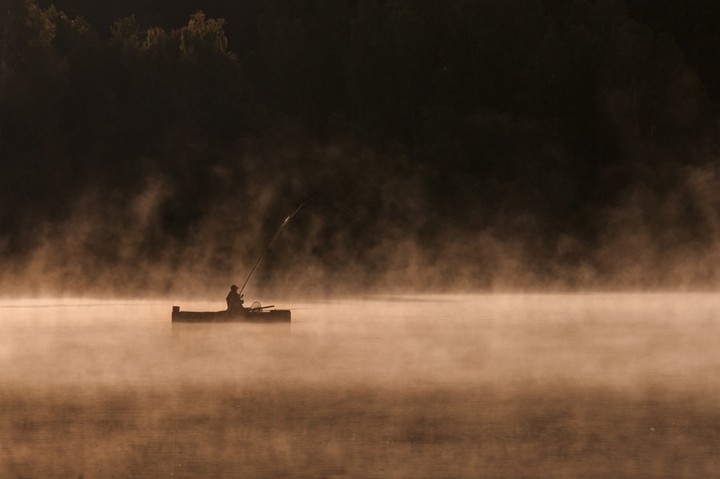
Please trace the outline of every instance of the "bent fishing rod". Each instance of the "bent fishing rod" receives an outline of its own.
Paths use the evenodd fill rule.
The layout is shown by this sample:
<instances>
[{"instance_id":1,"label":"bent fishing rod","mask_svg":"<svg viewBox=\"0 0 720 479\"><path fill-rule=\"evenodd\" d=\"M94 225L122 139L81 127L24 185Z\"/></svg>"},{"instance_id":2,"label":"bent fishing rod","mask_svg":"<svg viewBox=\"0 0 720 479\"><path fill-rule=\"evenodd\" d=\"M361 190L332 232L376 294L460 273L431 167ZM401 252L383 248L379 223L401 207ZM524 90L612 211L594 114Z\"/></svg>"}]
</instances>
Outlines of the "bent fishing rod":
<instances>
[{"instance_id":1,"label":"bent fishing rod","mask_svg":"<svg viewBox=\"0 0 720 479\"><path fill-rule=\"evenodd\" d=\"M265 255L268 251L275 240L280 234L283 229L296 214L308 203L314 199L312 198L307 200L301 204L289 215L285 219L260 256L257 260L250 272L242 287L239 292L239 294L242 294L251 277L259 264Z\"/></svg>"}]
</instances>

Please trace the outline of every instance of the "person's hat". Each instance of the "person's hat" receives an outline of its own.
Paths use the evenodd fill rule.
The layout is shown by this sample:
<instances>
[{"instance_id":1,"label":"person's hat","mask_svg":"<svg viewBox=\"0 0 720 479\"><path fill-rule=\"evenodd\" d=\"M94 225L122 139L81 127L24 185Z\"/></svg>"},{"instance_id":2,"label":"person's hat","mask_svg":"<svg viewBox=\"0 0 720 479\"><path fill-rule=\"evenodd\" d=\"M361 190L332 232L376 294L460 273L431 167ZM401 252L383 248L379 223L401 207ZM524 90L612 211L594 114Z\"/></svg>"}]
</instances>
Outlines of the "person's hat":
<instances>
[{"instance_id":1,"label":"person's hat","mask_svg":"<svg viewBox=\"0 0 720 479\"><path fill-rule=\"evenodd\" d=\"M237 290L238 288L238 286L234 285L232 285L231 288L231 290Z\"/></svg>"}]
</instances>

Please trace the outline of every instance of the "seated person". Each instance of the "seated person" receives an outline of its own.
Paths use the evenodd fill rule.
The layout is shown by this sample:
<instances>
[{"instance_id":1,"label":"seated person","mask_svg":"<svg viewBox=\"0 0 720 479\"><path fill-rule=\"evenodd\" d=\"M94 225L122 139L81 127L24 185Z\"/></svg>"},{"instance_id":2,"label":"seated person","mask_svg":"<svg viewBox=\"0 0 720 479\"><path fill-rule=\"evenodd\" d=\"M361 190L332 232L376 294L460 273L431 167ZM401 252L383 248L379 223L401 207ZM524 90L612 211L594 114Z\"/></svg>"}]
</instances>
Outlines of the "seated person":
<instances>
[{"instance_id":1,"label":"seated person","mask_svg":"<svg viewBox=\"0 0 720 479\"><path fill-rule=\"evenodd\" d=\"M226 298L227 306L227 311L231 313L238 313L244 311L245 308L243 306L244 302L243 295L237 293L238 289L237 285L232 285L228 294Z\"/></svg>"}]
</instances>

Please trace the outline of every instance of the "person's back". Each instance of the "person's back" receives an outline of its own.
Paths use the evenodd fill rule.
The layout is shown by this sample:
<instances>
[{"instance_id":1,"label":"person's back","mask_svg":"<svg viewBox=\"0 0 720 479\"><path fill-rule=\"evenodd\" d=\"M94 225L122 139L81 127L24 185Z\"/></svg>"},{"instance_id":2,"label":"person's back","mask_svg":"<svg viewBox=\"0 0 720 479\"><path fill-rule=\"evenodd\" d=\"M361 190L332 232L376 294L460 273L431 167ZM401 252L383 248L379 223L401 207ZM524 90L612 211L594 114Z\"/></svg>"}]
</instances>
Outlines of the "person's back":
<instances>
[{"instance_id":1,"label":"person's back","mask_svg":"<svg viewBox=\"0 0 720 479\"><path fill-rule=\"evenodd\" d=\"M232 284L231 289L226 298L227 308L227 312L235 313L243 311L244 309L243 305L244 301L241 295L237 293L238 287Z\"/></svg>"}]
</instances>

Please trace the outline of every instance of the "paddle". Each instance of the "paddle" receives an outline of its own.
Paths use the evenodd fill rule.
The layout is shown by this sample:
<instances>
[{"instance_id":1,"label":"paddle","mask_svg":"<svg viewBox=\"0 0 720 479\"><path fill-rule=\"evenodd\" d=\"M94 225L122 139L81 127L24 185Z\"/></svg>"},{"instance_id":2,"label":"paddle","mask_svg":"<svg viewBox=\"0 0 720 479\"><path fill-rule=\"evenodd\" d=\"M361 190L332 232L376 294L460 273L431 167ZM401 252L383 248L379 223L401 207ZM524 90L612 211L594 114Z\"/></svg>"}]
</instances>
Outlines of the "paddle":
<instances>
[{"instance_id":1,"label":"paddle","mask_svg":"<svg viewBox=\"0 0 720 479\"><path fill-rule=\"evenodd\" d=\"M270 308L272 308L276 305L270 305L268 306L252 307L251 306L250 311L259 311Z\"/></svg>"}]
</instances>

